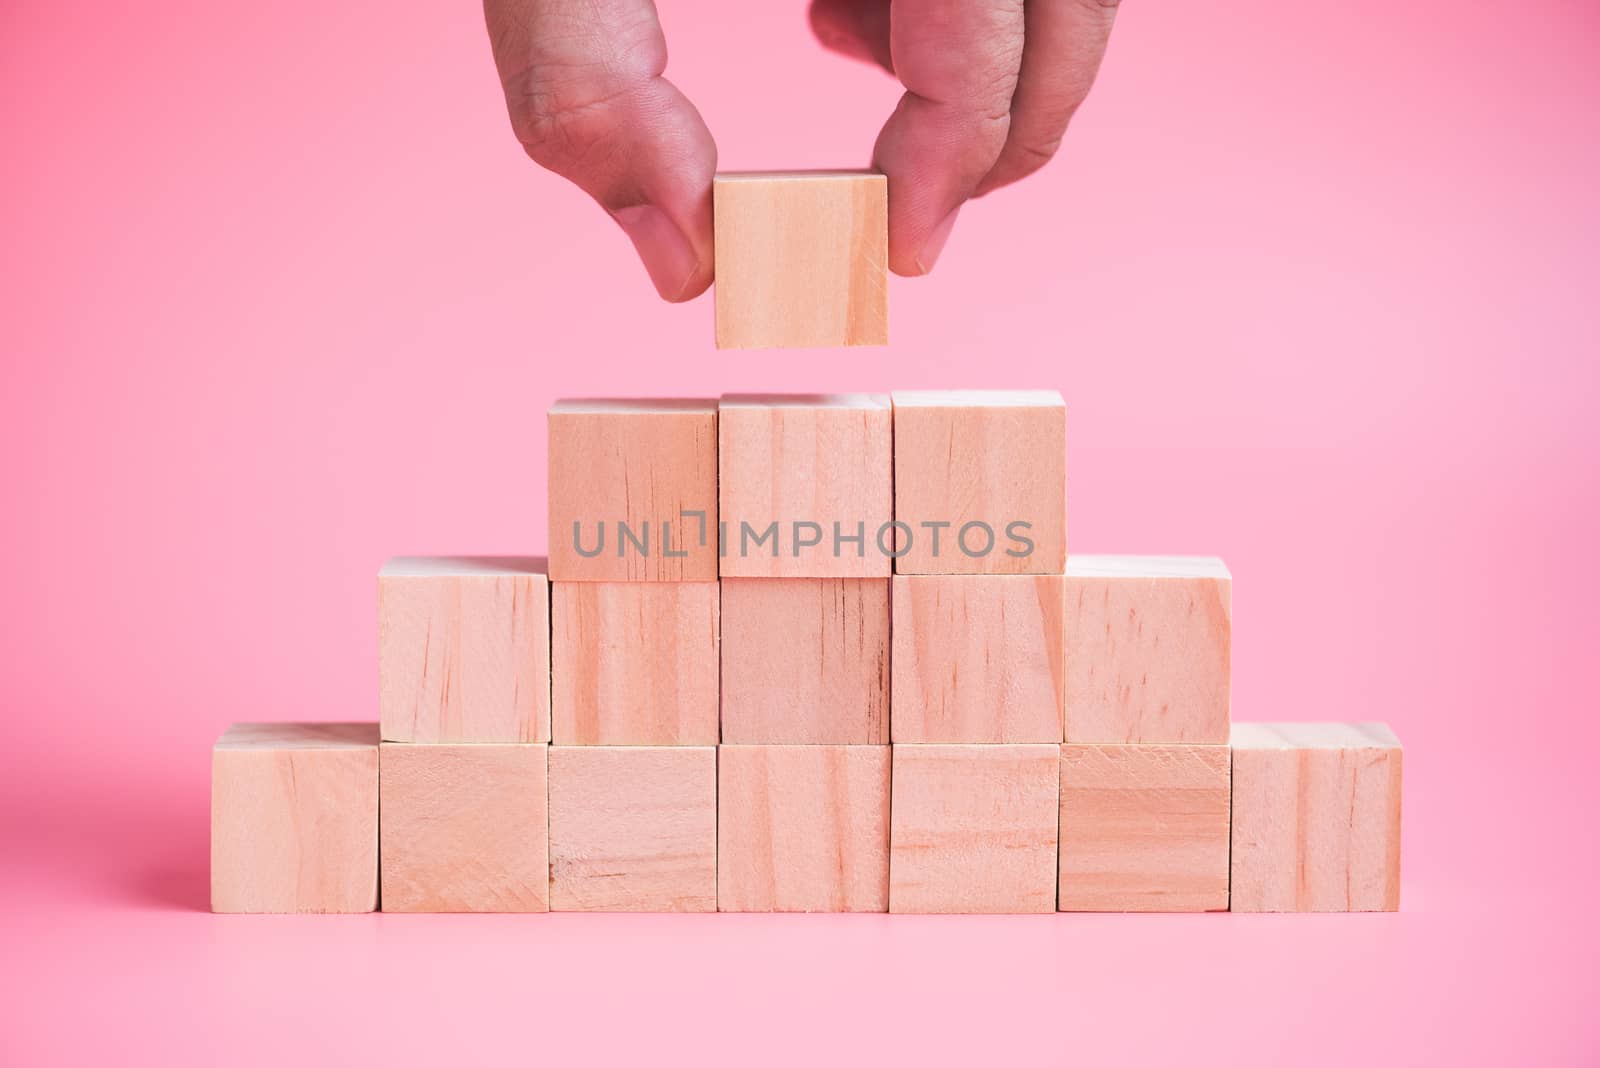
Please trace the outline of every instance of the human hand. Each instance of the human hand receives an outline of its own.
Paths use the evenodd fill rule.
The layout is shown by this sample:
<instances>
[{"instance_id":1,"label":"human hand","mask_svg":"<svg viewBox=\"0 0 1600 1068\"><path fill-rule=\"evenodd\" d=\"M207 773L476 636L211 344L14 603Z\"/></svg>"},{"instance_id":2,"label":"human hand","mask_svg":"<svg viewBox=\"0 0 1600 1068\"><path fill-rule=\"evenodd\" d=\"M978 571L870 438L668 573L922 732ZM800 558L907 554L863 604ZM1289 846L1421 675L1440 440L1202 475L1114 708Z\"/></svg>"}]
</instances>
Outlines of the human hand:
<instances>
[{"instance_id":1,"label":"human hand","mask_svg":"<svg viewBox=\"0 0 1600 1068\"><path fill-rule=\"evenodd\" d=\"M889 267L901 275L923 275L933 268L963 203L1033 173L1051 158L1094 79L1111 30L1116 0L811 0L811 24L821 43L837 52L879 64L899 78L906 91L877 139L872 164L889 179ZM627 232L662 298L683 301L702 293L713 279L711 184L716 168L716 143L693 104L663 76L668 53L652 0L485 0L486 21L514 129L531 158L587 191Z\"/></svg>"}]
</instances>

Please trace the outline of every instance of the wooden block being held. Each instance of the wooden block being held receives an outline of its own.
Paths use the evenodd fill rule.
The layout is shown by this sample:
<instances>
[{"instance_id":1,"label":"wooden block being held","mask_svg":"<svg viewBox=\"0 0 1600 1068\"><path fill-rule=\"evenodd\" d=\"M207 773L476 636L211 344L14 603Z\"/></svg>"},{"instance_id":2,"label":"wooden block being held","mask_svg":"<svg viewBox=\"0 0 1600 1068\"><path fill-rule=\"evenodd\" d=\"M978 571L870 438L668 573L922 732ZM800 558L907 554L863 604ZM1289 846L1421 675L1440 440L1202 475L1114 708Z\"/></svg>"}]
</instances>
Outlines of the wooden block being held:
<instances>
[{"instance_id":1,"label":"wooden block being held","mask_svg":"<svg viewBox=\"0 0 1600 1068\"><path fill-rule=\"evenodd\" d=\"M897 745L893 746L891 825L890 912L902 913L1044 913L1056 910L1059 745Z\"/></svg>"},{"instance_id":2,"label":"wooden block being held","mask_svg":"<svg viewBox=\"0 0 1600 1068\"><path fill-rule=\"evenodd\" d=\"M550 751L550 803L551 907L553 911L711 912L716 910L716 747L573 747L553 746Z\"/></svg>"},{"instance_id":3,"label":"wooden block being held","mask_svg":"<svg viewBox=\"0 0 1600 1068\"><path fill-rule=\"evenodd\" d=\"M1237 724L1232 728L1233 786L1231 869L1231 910L1239 912L1395 911L1399 909L1402 754L1400 742L1386 725L1374 723Z\"/></svg>"},{"instance_id":4,"label":"wooden block being held","mask_svg":"<svg viewBox=\"0 0 1600 1068\"><path fill-rule=\"evenodd\" d=\"M1066 738L1067 742L1226 744L1230 722L1231 578L1221 559L1199 557L1101 556L1075 555L1068 560L1066 584Z\"/></svg>"},{"instance_id":5,"label":"wooden block being held","mask_svg":"<svg viewBox=\"0 0 1600 1068\"><path fill-rule=\"evenodd\" d=\"M749 746L725 745L718 749L718 902L720 911L883 912L888 908L890 747L850 745Z\"/></svg>"},{"instance_id":6,"label":"wooden block being held","mask_svg":"<svg viewBox=\"0 0 1600 1068\"><path fill-rule=\"evenodd\" d=\"M1061 754L1060 861L1058 908L1062 911L1224 911L1229 904L1230 751L1227 746L1065 744Z\"/></svg>"},{"instance_id":7,"label":"wooden block being held","mask_svg":"<svg viewBox=\"0 0 1600 1068\"><path fill-rule=\"evenodd\" d=\"M548 493L550 578L554 581L670 582L715 580L718 576L717 461L716 400L643 399L639 400L562 400L549 412Z\"/></svg>"},{"instance_id":8,"label":"wooden block being held","mask_svg":"<svg viewBox=\"0 0 1600 1068\"><path fill-rule=\"evenodd\" d=\"M211 909L219 913L346 913L374 911L378 901L378 724L258 724L234 724L215 745L212 764Z\"/></svg>"},{"instance_id":9,"label":"wooden block being held","mask_svg":"<svg viewBox=\"0 0 1600 1068\"><path fill-rule=\"evenodd\" d=\"M724 173L713 181L716 294L716 341L719 348L824 347L887 344L887 180L881 173L839 172Z\"/></svg>"},{"instance_id":10,"label":"wooden block being held","mask_svg":"<svg viewBox=\"0 0 1600 1068\"><path fill-rule=\"evenodd\" d=\"M726 529L726 550L720 565L722 577L887 577L892 552L892 417L888 395L855 394L827 396L726 396L719 409L720 517Z\"/></svg>"},{"instance_id":11,"label":"wooden block being held","mask_svg":"<svg viewBox=\"0 0 1600 1068\"><path fill-rule=\"evenodd\" d=\"M1063 733L1062 577L1017 575L905 576L894 576L891 734L896 743L978 743L1061 742Z\"/></svg>"},{"instance_id":12,"label":"wooden block being held","mask_svg":"<svg viewBox=\"0 0 1600 1068\"><path fill-rule=\"evenodd\" d=\"M547 745L446 745L385 743L381 750L381 865L382 907L385 912L543 912L549 909Z\"/></svg>"},{"instance_id":13,"label":"wooden block being held","mask_svg":"<svg viewBox=\"0 0 1600 1068\"><path fill-rule=\"evenodd\" d=\"M552 590L552 706L554 742L558 745L713 745L719 740L719 585L715 583L555 583Z\"/></svg>"},{"instance_id":14,"label":"wooden block being held","mask_svg":"<svg viewBox=\"0 0 1600 1068\"><path fill-rule=\"evenodd\" d=\"M1066 558L1065 403L1056 391L941 391L893 393L895 520L907 527L894 570L901 574L1060 574Z\"/></svg>"},{"instance_id":15,"label":"wooden block being held","mask_svg":"<svg viewBox=\"0 0 1600 1068\"><path fill-rule=\"evenodd\" d=\"M722 580L721 738L729 744L883 744L889 741L889 579L726 579Z\"/></svg>"},{"instance_id":16,"label":"wooden block being held","mask_svg":"<svg viewBox=\"0 0 1600 1068\"><path fill-rule=\"evenodd\" d=\"M415 742L533 743L550 740L549 587L543 558L477 557L394 558L381 569L378 580L380 707L382 737L388 741Z\"/></svg>"}]
</instances>

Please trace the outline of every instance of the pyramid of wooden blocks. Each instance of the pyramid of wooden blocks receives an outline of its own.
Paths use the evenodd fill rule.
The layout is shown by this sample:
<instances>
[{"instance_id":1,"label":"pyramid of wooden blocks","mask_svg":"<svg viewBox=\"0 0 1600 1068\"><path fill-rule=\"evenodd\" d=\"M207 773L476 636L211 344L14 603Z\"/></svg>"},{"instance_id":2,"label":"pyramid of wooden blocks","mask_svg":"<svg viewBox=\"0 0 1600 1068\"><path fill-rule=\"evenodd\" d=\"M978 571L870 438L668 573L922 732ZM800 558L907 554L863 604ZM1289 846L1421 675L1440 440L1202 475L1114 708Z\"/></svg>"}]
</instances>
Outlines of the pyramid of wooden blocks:
<instances>
[{"instance_id":1,"label":"pyramid of wooden blocks","mask_svg":"<svg viewBox=\"0 0 1600 1068\"><path fill-rule=\"evenodd\" d=\"M900 913L1034 913L1056 911L1060 745L893 745L891 809L890 911Z\"/></svg>"},{"instance_id":2,"label":"pyramid of wooden blocks","mask_svg":"<svg viewBox=\"0 0 1600 1068\"><path fill-rule=\"evenodd\" d=\"M549 589L543 558L444 557L389 560L378 575L378 602L381 730L384 740L414 742L532 743L550 740Z\"/></svg>"},{"instance_id":3,"label":"pyramid of wooden blocks","mask_svg":"<svg viewBox=\"0 0 1600 1068\"><path fill-rule=\"evenodd\" d=\"M716 341L719 348L758 348L880 345L887 344L887 180L883 175L861 172L721 173L713 182Z\"/></svg>"},{"instance_id":4,"label":"pyramid of wooden blocks","mask_svg":"<svg viewBox=\"0 0 1600 1068\"><path fill-rule=\"evenodd\" d=\"M1231 577L1223 562L1212 557L1071 556L1068 561L1066 583L1066 740L1072 742L1225 744L1229 738L1231 658Z\"/></svg>"},{"instance_id":5,"label":"pyramid of wooden blocks","mask_svg":"<svg viewBox=\"0 0 1600 1068\"><path fill-rule=\"evenodd\" d=\"M550 906L553 911L685 912L716 911L717 748L713 747L556 746L549 753Z\"/></svg>"},{"instance_id":6,"label":"pyramid of wooden blocks","mask_svg":"<svg viewBox=\"0 0 1600 1068\"><path fill-rule=\"evenodd\" d=\"M878 745L724 745L718 751L718 904L721 911L881 912L887 910L889 873L890 747Z\"/></svg>"},{"instance_id":7,"label":"pyramid of wooden blocks","mask_svg":"<svg viewBox=\"0 0 1600 1068\"><path fill-rule=\"evenodd\" d=\"M1229 908L1230 751L1226 746L1068 744L1062 746L1060 781L1059 910L1066 911L1218 911Z\"/></svg>"},{"instance_id":8,"label":"pyramid of wooden blocks","mask_svg":"<svg viewBox=\"0 0 1600 1068\"><path fill-rule=\"evenodd\" d=\"M894 392L894 473L895 517L905 541L894 564L898 574L1060 574L1066 559L1065 446L1065 404L1055 391Z\"/></svg>"},{"instance_id":9,"label":"pyramid of wooden blocks","mask_svg":"<svg viewBox=\"0 0 1600 1068\"><path fill-rule=\"evenodd\" d=\"M892 545L892 464L892 418L888 395L857 394L826 396L725 396L719 408L720 515L728 534L720 574L725 578L887 578L891 560L879 543Z\"/></svg>"},{"instance_id":10,"label":"pyramid of wooden blocks","mask_svg":"<svg viewBox=\"0 0 1600 1068\"><path fill-rule=\"evenodd\" d=\"M1063 704L1062 577L1058 575L896 576L893 581L892 734L895 743L1044 743L1061 741Z\"/></svg>"},{"instance_id":11,"label":"pyramid of wooden blocks","mask_svg":"<svg viewBox=\"0 0 1600 1068\"><path fill-rule=\"evenodd\" d=\"M399 912L542 912L548 910L547 745L384 744L381 749L381 877L383 910Z\"/></svg>"},{"instance_id":12,"label":"pyramid of wooden blocks","mask_svg":"<svg viewBox=\"0 0 1600 1068\"><path fill-rule=\"evenodd\" d=\"M236 724L214 746L212 767L211 900L213 911L223 913L371 912L378 906L378 725L347 724Z\"/></svg>"},{"instance_id":13,"label":"pyramid of wooden blocks","mask_svg":"<svg viewBox=\"0 0 1600 1068\"><path fill-rule=\"evenodd\" d=\"M714 581L718 576L717 451L717 402L710 400L568 400L555 403L548 416L548 456L549 571L552 582L655 582Z\"/></svg>"},{"instance_id":14,"label":"pyramid of wooden blocks","mask_svg":"<svg viewBox=\"0 0 1600 1068\"><path fill-rule=\"evenodd\" d=\"M1237 723L1232 731L1233 787L1231 866L1231 909L1240 912L1394 911L1399 908L1402 748L1392 730L1378 723L1317 723L1275 724Z\"/></svg>"},{"instance_id":15,"label":"pyramid of wooden blocks","mask_svg":"<svg viewBox=\"0 0 1600 1068\"><path fill-rule=\"evenodd\" d=\"M1065 406L1058 392L976 392L560 401L549 413L549 558L396 558L378 576L380 724L237 724L214 747L211 898L215 912L853 912L948 913L1376 911L1399 907L1401 745L1383 724L1231 724L1231 574L1218 558L1066 555ZM745 175L717 179L718 336L727 345L857 344L883 335L884 179L875 175Z\"/></svg>"}]
</instances>

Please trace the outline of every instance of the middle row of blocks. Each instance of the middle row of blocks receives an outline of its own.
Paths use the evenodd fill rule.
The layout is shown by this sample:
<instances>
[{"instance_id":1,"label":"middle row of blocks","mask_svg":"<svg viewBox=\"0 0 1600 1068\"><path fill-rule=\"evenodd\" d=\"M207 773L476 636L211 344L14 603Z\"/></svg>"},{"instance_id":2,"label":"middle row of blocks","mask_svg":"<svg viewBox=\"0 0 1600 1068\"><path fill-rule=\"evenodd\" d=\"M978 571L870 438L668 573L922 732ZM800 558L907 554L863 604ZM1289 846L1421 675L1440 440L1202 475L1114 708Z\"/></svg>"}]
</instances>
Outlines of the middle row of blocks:
<instances>
[{"instance_id":1,"label":"middle row of blocks","mask_svg":"<svg viewBox=\"0 0 1600 1068\"><path fill-rule=\"evenodd\" d=\"M390 745L382 749L380 838L382 906L385 911L623 911L1030 912L1120 910L1209 911L1228 908L1230 759L1227 747L1030 745L617 747Z\"/></svg>"},{"instance_id":2,"label":"middle row of blocks","mask_svg":"<svg viewBox=\"0 0 1600 1068\"><path fill-rule=\"evenodd\" d=\"M725 579L718 583L549 583L538 558L401 559L386 565L378 580L382 736L386 741L622 745L971 743L1226 743L1230 720L1231 579L1215 559L1074 556L1065 575L907 576L879 579Z\"/></svg>"}]
</instances>

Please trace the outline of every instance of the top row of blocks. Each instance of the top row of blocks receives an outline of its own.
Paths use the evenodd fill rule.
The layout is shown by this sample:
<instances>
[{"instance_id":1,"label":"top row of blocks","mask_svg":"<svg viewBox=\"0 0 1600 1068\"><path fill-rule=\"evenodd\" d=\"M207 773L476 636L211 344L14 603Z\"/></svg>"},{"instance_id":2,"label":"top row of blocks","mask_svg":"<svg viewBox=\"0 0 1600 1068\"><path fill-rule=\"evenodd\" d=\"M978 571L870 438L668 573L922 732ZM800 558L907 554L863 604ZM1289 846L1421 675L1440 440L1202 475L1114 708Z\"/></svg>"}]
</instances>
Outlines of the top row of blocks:
<instances>
[{"instance_id":1,"label":"top row of blocks","mask_svg":"<svg viewBox=\"0 0 1600 1068\"><path fill-rule=\"evenodd\" d=\"M1061 574L1066 560L1065 403L1057 391L960 391L798 396L729 396L715 400L577 400L557 402L549 414L549 568L553 581L636 582L714 581L719 577L868 578L899 574Z\"/></svg>"}]
</instances>

